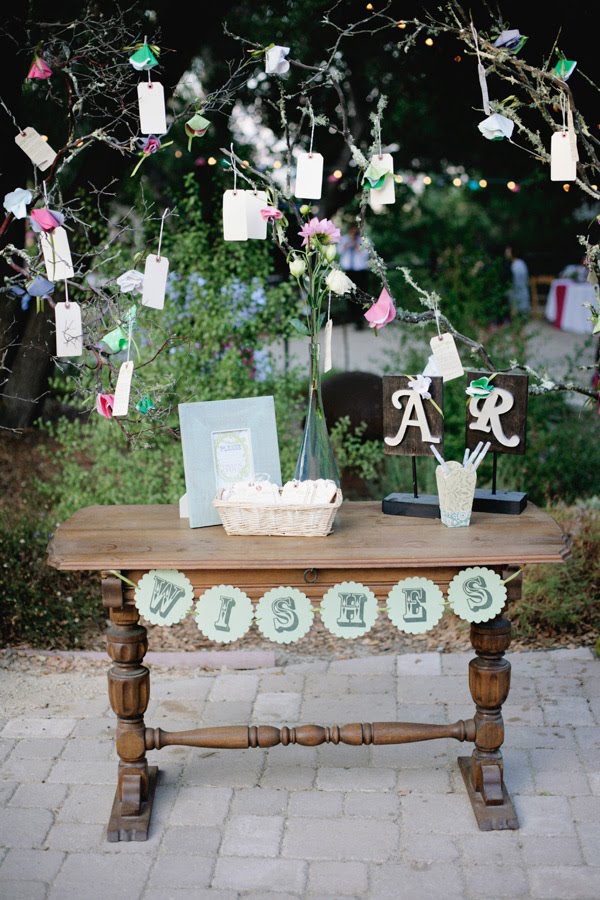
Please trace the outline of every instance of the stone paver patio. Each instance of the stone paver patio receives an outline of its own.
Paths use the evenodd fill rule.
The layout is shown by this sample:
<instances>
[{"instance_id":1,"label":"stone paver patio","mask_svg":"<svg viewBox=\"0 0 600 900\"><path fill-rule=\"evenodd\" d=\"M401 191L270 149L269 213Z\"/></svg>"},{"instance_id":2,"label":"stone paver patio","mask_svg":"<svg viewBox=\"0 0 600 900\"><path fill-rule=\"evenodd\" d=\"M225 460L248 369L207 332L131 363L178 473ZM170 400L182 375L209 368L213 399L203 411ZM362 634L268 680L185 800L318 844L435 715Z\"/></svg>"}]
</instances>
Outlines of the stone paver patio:
<instances>
[{"instance_id":1,"label":"stone paver patio","mask_svg":"<svg viewBox=\"0 0 600 900\"><path fill-rule=\"evenodd\" d=\"M268 750L218 751L171 748L149 755L162 769L148 842L107 844L104 833L113 797L116 767L105 677L99 673L27 674L3 671L0 679L0 898L30 900L234 900L238 898L403 898L407 900L531 898L554 900L596 900L600 895L600 663L588 649L508 654L513 666L513 684L505 712L507 781L520 817L521 831L479 833L454 759L471 748L448 740L394 747L281 747ZM465 671L470 654L423 653L288 665L283 668L220 672L156 673L146 722L174 730L212 723L282 723L386 720L451 721L473 715Z\"/></svg>"}]
</instances>

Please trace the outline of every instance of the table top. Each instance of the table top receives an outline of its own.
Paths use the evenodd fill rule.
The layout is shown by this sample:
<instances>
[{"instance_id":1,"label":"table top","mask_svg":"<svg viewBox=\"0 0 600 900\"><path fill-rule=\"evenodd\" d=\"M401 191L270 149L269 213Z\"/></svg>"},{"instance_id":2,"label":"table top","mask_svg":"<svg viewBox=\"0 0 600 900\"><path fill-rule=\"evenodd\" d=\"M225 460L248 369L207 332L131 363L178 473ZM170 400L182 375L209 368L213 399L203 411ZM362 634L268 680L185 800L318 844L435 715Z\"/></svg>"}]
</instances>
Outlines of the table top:
<instances>
[{"instance_id":1,"label":"table top","mask_svg":"<svg viewBox=\"0 0 600 900\"><path fill-rule=\"evenodd\" d=\"M473 512L470 527L446 528L439 520L383 515L380 502L344 502L336 516L333 534L323 538L244 536L228 536L221 526L190 529L188 520L180 519L177 505L150 505L94 506L81 509L57 529L49 548L49 565L62 570L147 570L155 568L191 570L250 570L292 568L359 568L377 569L482 565L515 565L562 562L569 554L565 537L556 522L546 513L530 503L520 516Z\"/></svg>"}]
</instances>

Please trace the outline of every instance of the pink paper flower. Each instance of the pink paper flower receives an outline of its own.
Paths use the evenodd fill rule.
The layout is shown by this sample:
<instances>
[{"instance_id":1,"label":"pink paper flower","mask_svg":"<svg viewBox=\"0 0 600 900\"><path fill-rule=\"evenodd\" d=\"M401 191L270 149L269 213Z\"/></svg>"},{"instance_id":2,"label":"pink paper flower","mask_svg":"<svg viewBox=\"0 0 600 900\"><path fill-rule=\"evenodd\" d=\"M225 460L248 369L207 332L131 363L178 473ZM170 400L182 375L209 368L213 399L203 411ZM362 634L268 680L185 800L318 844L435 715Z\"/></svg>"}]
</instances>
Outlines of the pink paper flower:
<instances>
[{"instance_id":1,"label":"pink paper flower","mask_svg":"<svg viewBox=\"0 0 600 900\"><path fill-rule=\"evenodd\" d=\"M146 156L157 152L161 147L161 143L159 139L151 134L145 142L142 151Z\"/></svg>"},{"instance_id":2,"label":"pink paper flower","mask_svg":"<svg viewBox=\"0 0 600 900\"><path fill-rule=\"evenodd\" d=\"M369 310L365 313L365 317L369 323L370 327L380 329L393 321L396 316L396 311L392 300L387 290L384 287L378 299Z\"/></svg>"},{"instance_id":3,"label":"pink paper flower","mask_svg":"<svg viewBox=\"0 0 600 900\"><path fill-rule=\"evenodd\" d=\"M43 58L36 56L27 75L27 79L39 79L43 80L52 77L53 71Z\"/></svg>"},{"instance_id":4,"label":"pink paper flower","mask_svg":"<svg viewBox=\"0 0 600 900\"><path fill-rule=\"evenodd\" d=\"M283 213L279 210L270 206L260 210L263 220L267 221L272 220L278 220L283 218Z\"/></svg>"},{"instance_id":5,"label":"pink paper flower","mask_svg":"<svg viewBox=\"0 0 600 900\"><path fill-rule=\"evenodd\" d=\"M341 231L328 219L319 220L317 217L313 217L309 222L304 224L301 230L298 234L303 238L302 246L307 246L310 242L311 238L315 238L320 244L337 244L341 237Z\"/></svg>"},{"instance_id":6,"label":"pink paper flower","mask_svg":"<svg viewBox=\"0 0 600 900\"><path fill-rule=\"evenodd\" d=\"M33 221L32 224L33 230L37 232L42 231L48 233L52 232L63 224L64 220L64 216L60 213L44 208L31 209L30 217Z\"/></svg>"},{"instance_id":7,"label":"pink paper flower","mask_svg":"<svg viewBox=\"0 0 600 900\"><path fill-rule=\"evenodd\" d=\"M97 395L96 404L96 409L99 414L111 420L114 406L114 395L110 394L103 394L101 393Z\"/></svg>"}]
</instances>

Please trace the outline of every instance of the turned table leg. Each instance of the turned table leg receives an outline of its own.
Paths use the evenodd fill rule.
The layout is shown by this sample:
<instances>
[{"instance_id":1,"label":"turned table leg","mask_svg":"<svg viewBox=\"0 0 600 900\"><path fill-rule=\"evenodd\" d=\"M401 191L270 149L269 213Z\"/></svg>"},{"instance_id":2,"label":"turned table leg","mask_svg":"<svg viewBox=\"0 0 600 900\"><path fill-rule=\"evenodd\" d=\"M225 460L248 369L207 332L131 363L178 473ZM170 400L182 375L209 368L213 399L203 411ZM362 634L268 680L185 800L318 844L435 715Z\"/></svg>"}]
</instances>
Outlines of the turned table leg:
<instances>
[{"instance_id":1,"label":"turned table leg","mask_svg":"<svg viewBox=\"0 0 600 900\"><path fill-rule=\"evenodd\" d=\"M107 633L107 651L113 663L108 673L108 688L111 707L117 716L116 747L119 758L118 771L118 784L107 832L108 841L131 840L147 840L152 803L157 776L157 767L149 767L146 759L144 714L148 706L150 685L148 670L142 663L147 647L146 629L138 623L139 616L136 607L124 605L120 608L110 608L110 623Z\"/></svg>"},{"instance_id":2,"label":"turned table leg","mask_svg":"<svg viewBox=\"0 0 600 900\"><path fill-rule=\"evenodd\" d=\"M501 615L488 622L471 625L471 642L477 656L469 664L469 684L471 695L476 705L475 722L475 747L471 757L460 757L459 763L480 829L485 830L515 829L519 827L514 807L504 784L504 769L501 748L504 738L504 725L502 715L502 705L507 699L510 687L511 665L503 656L511 641L511 623Z\"/></svg>"}]
</instances>

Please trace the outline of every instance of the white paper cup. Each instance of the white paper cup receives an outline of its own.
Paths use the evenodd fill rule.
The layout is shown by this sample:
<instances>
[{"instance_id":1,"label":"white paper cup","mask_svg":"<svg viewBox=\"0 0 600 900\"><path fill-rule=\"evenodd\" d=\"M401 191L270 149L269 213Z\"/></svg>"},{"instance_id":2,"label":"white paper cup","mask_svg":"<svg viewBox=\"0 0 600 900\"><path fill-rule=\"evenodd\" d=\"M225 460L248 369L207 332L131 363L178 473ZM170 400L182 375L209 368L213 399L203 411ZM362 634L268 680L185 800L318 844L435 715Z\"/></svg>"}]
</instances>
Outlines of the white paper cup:
<instances>
[{"instance_id":1,"label":"white paper cup","mask_svg":"<svg viewBox=\"0 0 600 900\"><path fill-rule=\"evenodd\" d=\"M469 526L476 484L476 472L472 469L466 469L458 462L449 460L446 464L449 471L447 475L442 466L436 467L436 474L441 520L443 524L449 527Z\"/></svg>"}]
</instances>

